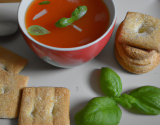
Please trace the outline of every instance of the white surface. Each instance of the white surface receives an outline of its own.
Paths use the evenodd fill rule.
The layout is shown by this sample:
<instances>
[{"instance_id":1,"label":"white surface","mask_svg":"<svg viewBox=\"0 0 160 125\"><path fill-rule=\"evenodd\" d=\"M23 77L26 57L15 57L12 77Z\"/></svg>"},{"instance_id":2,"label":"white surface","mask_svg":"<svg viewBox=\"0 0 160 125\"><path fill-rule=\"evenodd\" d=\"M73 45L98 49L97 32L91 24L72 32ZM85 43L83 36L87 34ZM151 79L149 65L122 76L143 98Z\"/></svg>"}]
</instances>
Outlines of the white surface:
<instances>
[{"instance_id":1,"label":"white surface","mask_svg":"<svg viewBox=\"0 0 160 125\"><path fill-rule=\"evenodd\" d=\"M144 85L151 85L155 86L160 87L160 65L150 72L145 74L139 75L132 74L123 69L119 64L115 58L114 53L114 43L115 33L118 26L125 16L128 11L140 12L146 14L148 14L160 19L160 0L114 0L117 8L117 22L112 36L109 42L100 54L95 58L89 62L81 66L70 69L62 69L54 67L44 62L35 55L25 42L19 30L15 35L8 37L0 37L0 45L28 59L29 61L28 65L26 66L20 74L25 75L30 77L28 84L28 87L33 86L46 86L65 87L69 88L71 92L70 109L71 125L75 125L74 121L74 117L75 113L84 107L91 98L95 97L104 96L100 88L99 82L100 70L101 67L109 67L116 71L120 76L122 80L123 86L123 93ZM119 125L160 125L160 115L154 116L150 116L133 114L129 112L125 109L121 107L122 111L122 117ZM15 3L13 4L0 4L0 19L10 19L17 20L17 11L19 3ZM0 119L0 125L18 125L18 119L10 120L4 119Z\"/></svg>"}]
</instances>

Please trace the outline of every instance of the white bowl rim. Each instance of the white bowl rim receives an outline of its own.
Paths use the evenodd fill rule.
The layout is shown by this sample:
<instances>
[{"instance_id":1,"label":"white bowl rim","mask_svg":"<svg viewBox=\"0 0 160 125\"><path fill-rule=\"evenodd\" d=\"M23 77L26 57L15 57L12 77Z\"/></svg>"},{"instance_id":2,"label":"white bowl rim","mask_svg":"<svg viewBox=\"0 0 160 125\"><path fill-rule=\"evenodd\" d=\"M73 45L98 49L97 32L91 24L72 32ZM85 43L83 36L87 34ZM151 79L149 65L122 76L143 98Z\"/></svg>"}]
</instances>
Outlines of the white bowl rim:
<instances>
[{"instance_id":1,"label":"white bowl rim","mask_svg":"<svg viewBox=\"0 0 160 125\"><path fill-rule=\"evenodd\" d=\"M23 30L23 29L19 23L19 25L22 31L30 40L39 45L45 48L53 50L62 51L71 51L80 50L91 46L95 44L105 37L110 31L114 26L116 22L116 14L117 16L116 11L116 7L114 1L115 0L111 0L113 4L114 9L115 11L113 20L111 24L105 33L97 39L92 42L88 43L88 44L77 47L67 48L61 48L49 46L41 43L31 37L28 33L26 34ZM20 7L21 6L21 2L19 6ZM19 9L18 11L18 16L19 14ZM18 17L18 22L19 20L19 15Z\"/></svg>"}]
</instances>

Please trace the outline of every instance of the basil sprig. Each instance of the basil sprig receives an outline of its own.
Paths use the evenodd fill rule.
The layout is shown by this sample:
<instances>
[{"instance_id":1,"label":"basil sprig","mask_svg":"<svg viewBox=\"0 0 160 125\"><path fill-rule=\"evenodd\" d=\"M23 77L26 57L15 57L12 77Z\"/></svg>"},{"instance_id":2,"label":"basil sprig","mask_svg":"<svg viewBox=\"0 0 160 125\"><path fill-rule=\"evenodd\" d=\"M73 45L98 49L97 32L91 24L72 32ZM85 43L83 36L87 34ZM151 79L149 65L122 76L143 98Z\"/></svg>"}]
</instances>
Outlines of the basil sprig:
<instances>
[{"instance_id":1,"label":"basil sprig","mask_svg":"<svg viewBox=\"0 0 160 125\"><path fill-rule=\"evenodd\" d=\"M104 94L109 97L98 97L91 99L83 109L76 113L76 114L74 118L76 123L76 125L118 125L120 121L122 113L120 109L117 104L121 105L125 108L129 109L130 112L137 113L151 115L156 115L160 114L160 88L159 88L152 86L143 86L132 91L128 94L122 94L121 96L122 89L122 85L121 80L118 74L111 69L107 67L101 69L101 74L100 78L101 88L104 93Z\"/></svg>"},{"instance_id":2,"label":"basil sprig","mask_svg":"<svg viewBox=\"0 0 160 125\"><path fill-rule=\"evenodd\" d=\"M146 114L151 115L156 115L160 114L160 88L159 88L152 86L145 86L138 88L134 90L128 94L122 94L121 96L122 86L121 80L118 74L111 69L109 68L102 68L101 71L100 84L101 82L101 88L105 95L114 99L114 100L125 108L130 109L129 111L136 113Z\"/></svg>"},{"instance_id":3,"label":"basil sprig","mask_svg":"<svg viewBox=\"0 0 160 125\"><path fill-rule=\"evenodd\" d=\"M65 27L69 25L83 17L86 13L87 11L87 7L85 6L78 6L72 13L70 18L62 18L55 23L55 26L61 28Z\"/></svg>"}]
</instances>

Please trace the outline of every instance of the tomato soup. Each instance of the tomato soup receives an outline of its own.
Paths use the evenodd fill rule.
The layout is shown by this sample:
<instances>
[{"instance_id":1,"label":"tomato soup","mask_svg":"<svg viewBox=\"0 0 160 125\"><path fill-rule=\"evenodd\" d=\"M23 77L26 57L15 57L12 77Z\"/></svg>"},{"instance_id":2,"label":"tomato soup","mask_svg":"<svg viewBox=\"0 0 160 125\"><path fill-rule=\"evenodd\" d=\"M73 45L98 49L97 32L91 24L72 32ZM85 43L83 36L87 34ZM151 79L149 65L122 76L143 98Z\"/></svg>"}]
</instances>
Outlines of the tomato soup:
<instances>
[{"instance_id":1,"label":"tomato soup","mask_svg":"<svg viewBox=\"0 0 160 125\"><path fill-rule=\"evenodd\" d=\"M47 4L41 5L38 4L42 2L45 0L34 0L29 7L26 13L25 21L26 27L27 28L33 25L38 25L43 27L49 31L50 31L50 33L45 35L31 35L34 39L43 44L54 47L63 48L67 48L78 47L89 43L92 42L97 39L106 32L107 28L108 29L110 17L108 8L102 0L47 0L51 3ZM55 26L55 23L60 19L66 17L66 18L70 18L72 13L78 6L82 6L83 5L87 6L88 9L86 14L81 18L73 23L75 25L81 29L83 31L80 31L75 28L71 25L68 26L63 28L59 28ZM39 14L40 12L44 11L45 9L45 14L35 19L35 15Z\"/></svg>"}]
</instances>

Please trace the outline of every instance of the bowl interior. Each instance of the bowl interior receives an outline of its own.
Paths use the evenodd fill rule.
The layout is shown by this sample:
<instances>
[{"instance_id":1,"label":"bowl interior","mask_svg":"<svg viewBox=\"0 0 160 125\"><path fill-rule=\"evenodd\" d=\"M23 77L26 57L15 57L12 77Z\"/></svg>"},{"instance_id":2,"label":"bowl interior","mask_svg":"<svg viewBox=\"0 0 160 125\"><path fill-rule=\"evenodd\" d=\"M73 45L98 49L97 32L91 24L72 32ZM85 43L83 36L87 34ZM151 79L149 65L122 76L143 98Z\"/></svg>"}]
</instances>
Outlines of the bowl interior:
<instances>
[{"instance_id":1,"label":"bowl interior","mask_svg":"<svg viewBox=\"0 0 160 125\"><path fill-rule=\"evenodd\" d=\"M109 28L108 29L101 37L94 41L90 43L79 47L69 48L58 48L45 45L39 42L34 39L29 35L25 26L25 15L29 5L35 0L22 0L22 2L20 4L18 11L18 19L19 25L23 33L32 41L39 45L49 49L64 51L70 51L82 49L90 46L96 43L100 40L105 37L112 28L113 27L116 20L116 9L113 1L111 0L103 0L104 2L107 6L109 10L110 16Z\"/></svg>"}]
</instances>

